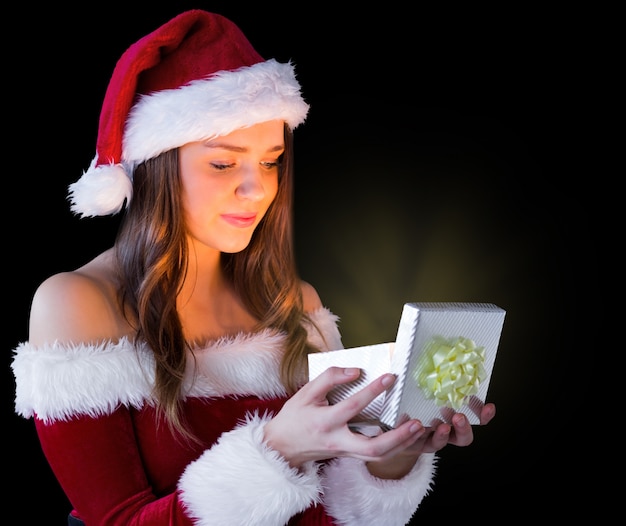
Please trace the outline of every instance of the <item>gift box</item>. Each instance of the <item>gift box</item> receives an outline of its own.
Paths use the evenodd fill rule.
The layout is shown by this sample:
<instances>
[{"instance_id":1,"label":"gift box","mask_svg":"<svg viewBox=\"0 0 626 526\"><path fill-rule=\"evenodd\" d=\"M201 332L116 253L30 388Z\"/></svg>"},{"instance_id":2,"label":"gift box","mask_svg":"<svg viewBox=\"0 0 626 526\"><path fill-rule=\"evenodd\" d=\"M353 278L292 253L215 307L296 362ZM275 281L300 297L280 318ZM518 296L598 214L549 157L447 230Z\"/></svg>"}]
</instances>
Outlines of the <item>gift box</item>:
<instances>
[{"instance_id":1,"label":"gift box","mask_svg":"<svg viewBox=\"0 0 626 526\"><path fill-rule=\"evenodd\" d=\"M491 303L406 303L403 308L395 342L386 343L310 354L308 358L309 366L309 379L315 378L330 366L357 367L362 371L360 378L352 383L338 386L328 393L329 403L336 403L353 394L384 373L391 371L397 378L393 386L374 400L351 424L356 429L371 435L372 427L386 430L396 427L407 417L419 419L424 426L434 426L442 422L450 423L454 413L464 413L471 424L479 424L480 411L485 402L505 317L505 310Z\"/></svg>"}]
</instances>

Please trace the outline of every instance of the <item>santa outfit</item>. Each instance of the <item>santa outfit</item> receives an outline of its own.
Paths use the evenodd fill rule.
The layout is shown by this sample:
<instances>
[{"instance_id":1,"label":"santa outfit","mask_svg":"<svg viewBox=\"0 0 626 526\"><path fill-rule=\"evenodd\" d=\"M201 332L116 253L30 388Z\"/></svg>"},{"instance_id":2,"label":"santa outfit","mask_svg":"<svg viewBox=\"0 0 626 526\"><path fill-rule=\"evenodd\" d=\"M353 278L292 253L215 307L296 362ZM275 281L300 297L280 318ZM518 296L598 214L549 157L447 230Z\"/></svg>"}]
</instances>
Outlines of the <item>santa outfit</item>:
<instances>
[{"instance_id":1,"label":"santa outfit","mask_svg":"<svg viewBox=\"0 0 626 526\"><path fill-rule=\"evenodd\" d=\"M25 418L33 418L44 453L73 508L72 515L87 525L205 525L406 525L431 485L435 468L435 454L422 454L411 472L399 480L382 480L370 475L363 461L347 458L305 463L298 471L263 441L263 425L281 408L288 396L278 374L286 335L268 330L224 338L194 349L194 360L189 360L181 398L183 419L200 442L189 441L173 433L158 411L153 394L154 358L148 347L125 339L94 344L52 344L35 347L26 341L15 348L12 366L16 382L15 411ZM261 58L234 23L216 14L193 9L178 16L132 45L118 61L106 93L100 119L96 154L89 168L70 188L71 210L84 217L117 213L132 200L132 174L139 163L187 143L224 135L239 128L274 119L282 119L293 129L305 120L308 108L301 95L292 65ZM311 343L324 351L343 347L335 315L323 307L309 314L321 334L305 321Z\"/></svg>"}]
</instances>

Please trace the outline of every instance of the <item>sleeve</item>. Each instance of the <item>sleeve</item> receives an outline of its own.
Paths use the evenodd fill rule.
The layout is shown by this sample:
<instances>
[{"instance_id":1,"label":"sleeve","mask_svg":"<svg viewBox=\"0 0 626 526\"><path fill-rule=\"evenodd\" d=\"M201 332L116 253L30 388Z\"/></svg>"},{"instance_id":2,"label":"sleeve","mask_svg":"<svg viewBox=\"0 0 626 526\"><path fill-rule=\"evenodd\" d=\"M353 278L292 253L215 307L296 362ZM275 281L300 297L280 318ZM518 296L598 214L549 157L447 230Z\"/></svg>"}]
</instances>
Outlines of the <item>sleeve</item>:
<instances>
[{"instance_id":1,"label":"sleeve","mask_svg":"<svg viewBox=\"0 0 626 526\"><path fill-rule=\"evenodd\" d=\"M65 420L58 420L47 423L35 417L36 428L43 451L57 479L72 505L87 525L129 526L188 526L194 523L186 514L175 492L161 498L155 496L147 479L134 438L134 433L129 409L120 408L110 414L96 417L83 416Z\"/></svg>"},{"instance_id":2,"label":"sleeve","mask_svg":"<svg viewBox=\"0 0 626 526\"><path fill-rule=\"evenodd\" d=\"M283 525L294 515L320 501L321 487L317 464L311 462L304 465L301 470L294 469L276 452L267 447L263 440L263 428L269 417L250 415L244 423L233 430L222 435L217 443L187 467L179 483L179 493L191 516L195 518L199 526L208 526L214 524L244 524L248 526Z\"/></svg>"},{"instance_id":3,"label":"sleeve","mask_svg":"<svg viewBox=\"0 0 626 526\"><path fill-rule=\"evenodd\" d=\"M373 526L383 524L387 526L402 526L407 525L423 499L430 491L435 472L436 456L432 454L421 454L412 470L404 478L397 480L384 480L371 475L363 461L345 457L335 459L327 464L323 473L323 484L325 488L323 502L328 512L340 526Z\"/></svg>"},{"instance_id":4,"label":"sleeve","mask_svg":"<svg viewBox=\"0 0 626 526\"><path fill-rule=\"evenodd\" d=\"M188 466L179 481L177 490L159 499L155 496L146 477L135 442L129 410L121 408L111 414L94 418L85 417L46 424L36 418L37 429L45 455L69 500L86 524L116 526L205 526L218 524L283 525L295 514L320 501L321 487L317 464L309 463L301 471L291 468L285 460L263 443L263 430L266 418L251 415L237 428L224 434L216 444Z\"/></svg>"}]
</instances>

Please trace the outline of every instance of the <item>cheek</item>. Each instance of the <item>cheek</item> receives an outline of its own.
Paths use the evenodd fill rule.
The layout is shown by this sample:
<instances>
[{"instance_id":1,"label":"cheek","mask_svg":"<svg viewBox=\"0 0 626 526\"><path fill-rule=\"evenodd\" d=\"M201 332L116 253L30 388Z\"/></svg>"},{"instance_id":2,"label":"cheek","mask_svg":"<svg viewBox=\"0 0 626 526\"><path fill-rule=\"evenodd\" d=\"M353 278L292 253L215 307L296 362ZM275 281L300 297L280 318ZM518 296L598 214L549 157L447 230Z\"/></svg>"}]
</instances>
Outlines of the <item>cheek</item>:
<instances>
[{"instance_id":1,"label":"cheek","mask_svg":"<svg viewBox=\"0 0 626 526\"><path fill-rule=\"evenodd\" d=\"M196 218L197 219L207 215L211 210L215 209L220 198L219 193L214 186L207 184L201 184L197 182L193 182L190 184L183 184L182 195L182 204L185 215L188 220Z\"/></svg>"},{"instance_id":2,"label":"cheek","mask_svg":"<svg viewBox=\"0 0 626 526\"><path fill-rule=\"evenodd\" d=\"M197 203L200 198L200 192L196 185L183 183L182 192L182 204L184 209L187 214L191 213L197 207Z\"/></svg>"},{"instance_id":3,"label":"cheek","mask_svg":"<svg viewBox=\"0 0 626 526\"><path fill-rule=\"evenodd\" d=\"M274 177L268 184L266 187L266 192L268 196L268 199L270 203L274 201L277 195L278 191L278 177Z\"/></svg>"}]
</instances>

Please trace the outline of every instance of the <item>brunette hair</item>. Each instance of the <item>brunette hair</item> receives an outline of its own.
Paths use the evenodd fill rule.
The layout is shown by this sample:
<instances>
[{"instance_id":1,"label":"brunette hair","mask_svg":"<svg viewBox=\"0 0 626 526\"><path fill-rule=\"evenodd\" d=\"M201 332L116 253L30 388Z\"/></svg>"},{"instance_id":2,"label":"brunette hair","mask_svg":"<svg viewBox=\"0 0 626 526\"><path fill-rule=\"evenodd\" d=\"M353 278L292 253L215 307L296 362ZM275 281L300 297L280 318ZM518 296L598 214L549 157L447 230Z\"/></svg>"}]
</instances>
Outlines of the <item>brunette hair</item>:
<instances>
[{"instance_id":1,"label":"brunette hair","mask_svg":"<svg viewBox=\"0 0 626 526\"><path fill-rule=\"evenodd\" d=\"M133 197L122 218L115 245L120 281L120 301L128 320L136 327L135 342L146 341L155 358L155 377L154 394L159 408L172 428L189 437L180 415L181 392L190 342L185 341L181 323L176 308L176 298L185 278L189 253L182 205L178 155L178 149L172 149L137 166L133 178ZM253 235L250 243L243 251L231 254L223 253L221 259L225 274L248 309L260 321L258 329L272 328L282 332L286 338L286 346L281 365L281 379L288 393L293 393L306 378L307 354L315 350L308 341L302 319L308 319L304 311L299 277L296 267L293 240L293 132L285 125L285 150L280 163L277 195Z\"/></svg>"}]
</instances>

